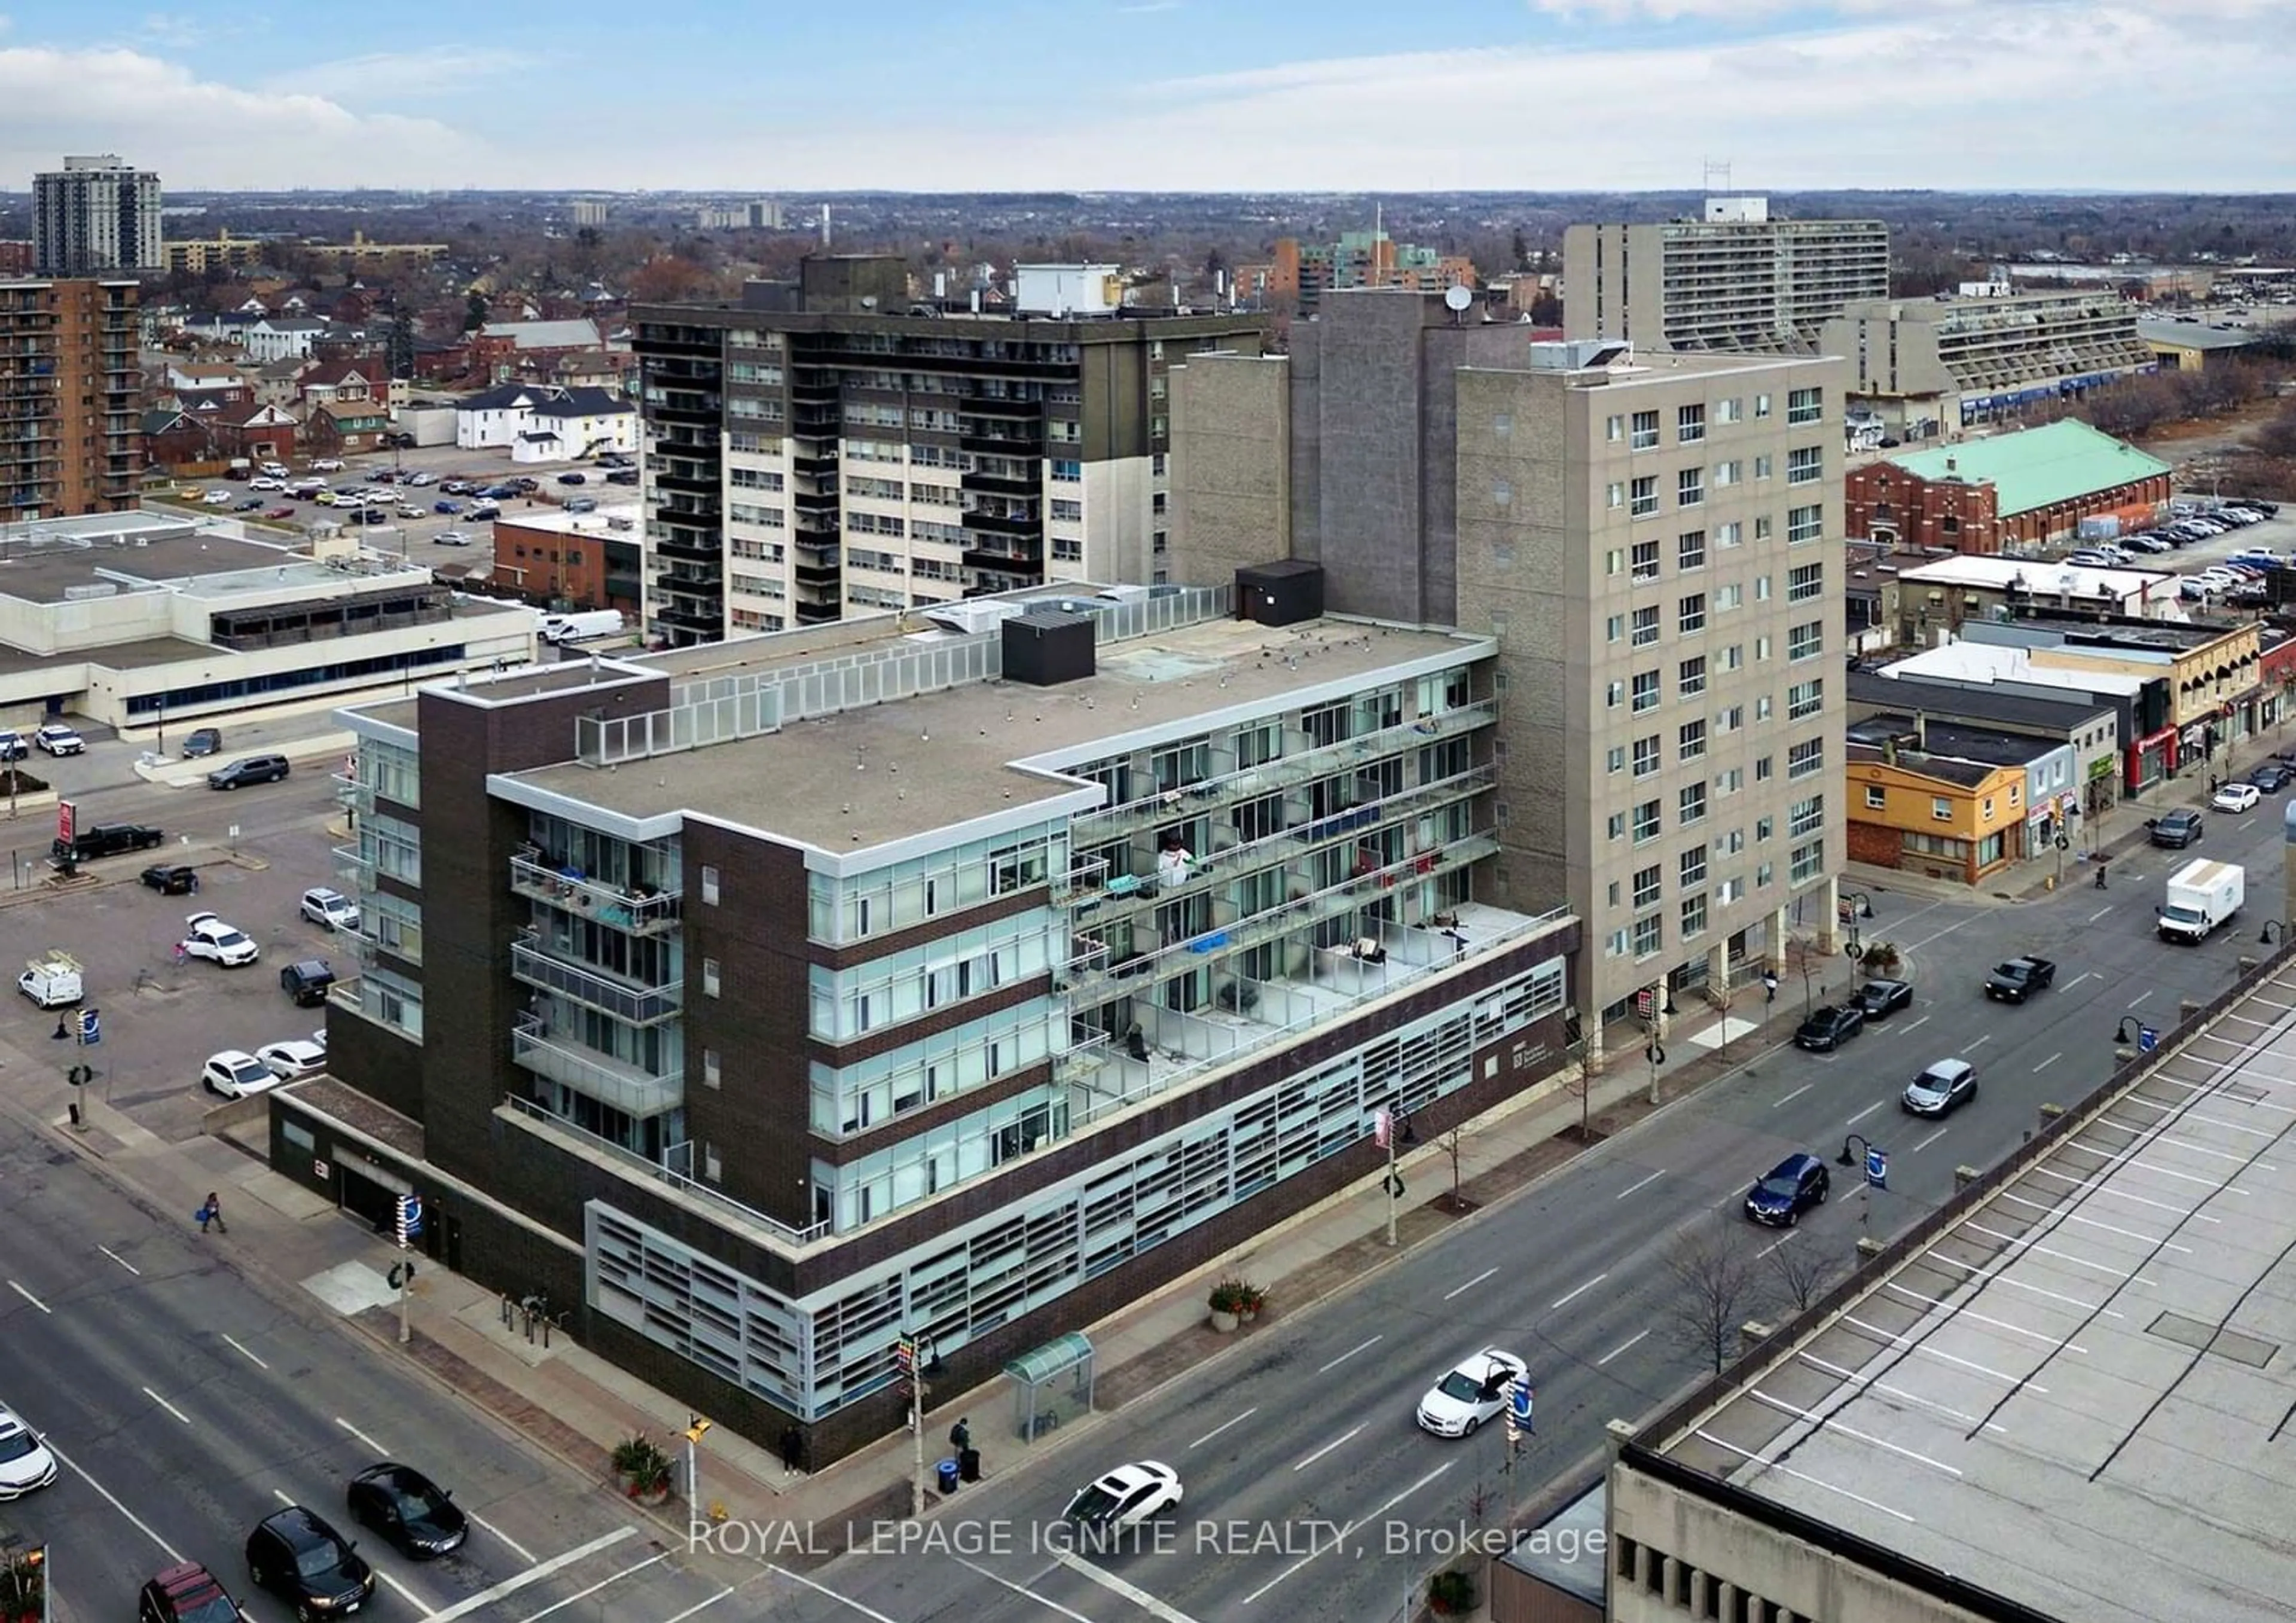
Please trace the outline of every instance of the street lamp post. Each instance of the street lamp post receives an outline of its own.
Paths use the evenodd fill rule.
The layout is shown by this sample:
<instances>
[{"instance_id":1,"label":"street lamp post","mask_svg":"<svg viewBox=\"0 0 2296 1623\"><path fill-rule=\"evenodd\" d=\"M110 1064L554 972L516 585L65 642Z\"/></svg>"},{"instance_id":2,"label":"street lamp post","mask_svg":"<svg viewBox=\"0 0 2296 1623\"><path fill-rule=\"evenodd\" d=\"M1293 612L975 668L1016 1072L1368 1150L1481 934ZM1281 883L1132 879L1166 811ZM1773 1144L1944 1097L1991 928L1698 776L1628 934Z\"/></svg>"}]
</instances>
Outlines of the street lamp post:
<instances>
[{"instance_id":1,"label":"street lamp post","mask_svg":"<svg viewBox=\"0 0 2296 1623\"><path fill-rule=\"evenodd\" d=\"M1408 1117L1394 1103L1381 1108L1375 1131L1386 1152L1386 1170L1382 1186L1386 1200L1385 1244L1391 1249L1398 1245L1398 1208L1404 1187L1397 1171L1398 1151L1417 1142Z\"/></svg>"},{"instance_id":2,"label":"street lamp post","mask_svg":"<svg viewBox=\"0 0 2296 1623\"><path fill-rule=\"evenodd\" d=\"M2272 946L2285 941L2289 926L2285 921L2272 920L2265 922L2259 933L2259 941L2260 945Z\"/></svg>"},{"instance_id":3,"label":"street lamp post","mask_svg":"<svg viewBox=\"0 0 2296 1623\"><path fill-rule=\"evenodd\" d=\"M2117 1058L2124 1063L2143 1053L2150 1053L2158 1041L2159 1031L2144 1021L2143 1018L2131 1012L2123 1015L2117 1023L2112 1041L2117 1052ZM2138 1028L2133 1040L2127 1029L2133 1023Z\"/></svg>"},{"instance_id":4,"label":"street lamp post","mask_svg":"<svg viewBox=\"0 0 2296 1623\"><path fill-rule=\"evenodd\" d=\"M945 1371L931 1337L905 1334L896 1344L896 1364L909 1382L914 1453L913 1516L922 1519L927 1506L926 1453L924 1437L925 1411L929 1401L929 1381L938 1377ZM922 1365L917 1362L921 1345L931 1352Z\"/></svg>"}]
</instances>

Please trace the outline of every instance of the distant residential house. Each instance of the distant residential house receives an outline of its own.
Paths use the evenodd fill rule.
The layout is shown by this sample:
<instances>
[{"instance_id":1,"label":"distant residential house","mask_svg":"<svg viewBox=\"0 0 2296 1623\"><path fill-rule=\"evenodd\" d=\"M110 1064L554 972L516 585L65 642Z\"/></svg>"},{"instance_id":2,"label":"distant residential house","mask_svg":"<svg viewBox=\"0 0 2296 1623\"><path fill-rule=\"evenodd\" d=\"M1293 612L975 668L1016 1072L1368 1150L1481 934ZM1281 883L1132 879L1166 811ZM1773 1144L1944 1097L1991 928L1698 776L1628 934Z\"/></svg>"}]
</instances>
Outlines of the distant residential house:
<instances>
[{"instance_id":1,"label":"distant residential house","mask_svg":"<svg viewBox=\"0 0 2296 1623\"><path fill-rule=\"evenodd\" d=\"M549 370L549 382L568 389L597 389L627 396L636 377L636 357L631 349L611 349L570 352L556 357Z\"/></svg>"},{"instance_id":2,"label":"distant residential house","mask_svg":"<svg viewBox=\"0 0 2296 1623\"><path fill-rule=\"evenodd\" d=\"M146 464L156 470L166 470L217 460L215 437L209 423L179 408L161 408L144 412L142 423Z\"/></svg>"},{"instance_id":3,"label":"distant residential house","mask_svg":"<svg viewBox=\"0 0 2296 1623\"><path fill-rule=\"evenodd\" d=\"M598 390L571 391L541 384L502 383L456 402L456 446L463 449L515 447L529 431L546 431L563 436L569 432L565 424L558 420L538 424L532 420L537 408L581 395L584 404L612 406L617 402L591 398L603 396ZM547 460L530 455L524 460Z\"/></svg>"},{"instance_id":4,"label":"distant residential house","mask_svg":"<svg viewBox=\"0 0 2296 1623\"><path fill-rule=\"evenodd\" d=\"M300 358L290 357L257 368L255 377L255 398L258 403L283 406L295 406L299 401L298 383L309 364Z\"/></svg>"},{"instance_id":5,"label":"distant residential house","mask_svg":"<svg viewBox=\"0 0 2296 1623\"><path fill-rule=\"evenodd\" d=\"M277 406L258 405L226 413L213 424L218 450L228 458L286 461L295 455L299 427L293 416Z\"/></svg>"},{"instance_id":6,"label":"distant residential house","mask_svg":"<svg viewBox=\"0 0 2296 1623\"><path fill-rule=\"evenodd\" d=\"M246 332L259 319L258 316L241 311L188 316L177 332L203 341L244 346Z\"/></svg>"},{"instance_id":7,"label":"distant residential house","mask_svg":"<svg viewBox=\"0 0 2296 1623\"><path fill-rule=\"evenodd\" d=\"M302 436L306 449L316 454L336 456L370 452L378 448L381 436L390 429L389 412L377 404L342 404L314 406L303 424Z\"/></svg>"},{"instance_id":8,"label":"distant residential house","mask_svg":"<svg viewBox=\"0 0 2296 1623\"><path fill-rule=\"evenodd\" d=\"M584 459L608 453L635 454L639 447L638 414L634 406L597 388L562 390L530 408L527 427L511 447L513 462L541 462Z\"/></svg>"},{"instance_id":9,"label":"distant residential house","mask_svg":"<svg viewBox=\"0 0 2296 1623\"><path fill-rule=\"evenodd\" d=\"M268 316L246 329L242 339L251 359L266 363L292 357L308 357L319 336L326 331L327 324L316 318L300 316Z\"/></svg>"},{"instance_id":10,"label":"distant residential house","mask_svg":"<svg viewBox=\"0 0 2296 1623\"><path fill-rule=\"evenodd\" d=\"M166 368L164 386L179 396L187 393L207 394L236 392L241 398L251 398L252 391L246 373L238 366L224 363L170 361Z\"/></svg>"},{"instance_id":11,"label":"distant residential house","mask_svg":"<svg viewBox=\"0 0 2296 1623\"><path fill-rule=\"evenodd\" d=\"M324 404L370 406L387 403L389 381L384 365L374 360L342 359L321 361L305 368L296 384L299 398L307 407Z\"/></svg>"}]
</instances>

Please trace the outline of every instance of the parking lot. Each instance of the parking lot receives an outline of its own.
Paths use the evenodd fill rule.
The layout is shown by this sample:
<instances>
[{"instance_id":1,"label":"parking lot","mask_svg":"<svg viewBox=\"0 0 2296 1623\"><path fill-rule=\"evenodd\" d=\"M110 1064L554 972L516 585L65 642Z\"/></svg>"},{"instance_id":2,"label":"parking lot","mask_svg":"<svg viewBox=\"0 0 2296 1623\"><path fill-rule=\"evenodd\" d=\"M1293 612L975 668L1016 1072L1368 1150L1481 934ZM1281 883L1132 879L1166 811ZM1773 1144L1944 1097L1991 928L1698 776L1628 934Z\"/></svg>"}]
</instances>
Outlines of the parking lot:
<instances>
[{"instance_id":1,"label":"parking lot","mask_svg":"<svg viewBox=\"0 0 2296 1623\"><path fill-rule=\"evenodd\" d=\"M221 1101L200 1088L199 1072L209 1054L308 1036L326 1024L325 1008L296 1008L280 987L279 971L300 958L323 957L345 979L357 973L351 942L299 918L298 903L307 888L334 884L328 823L338 816L326 775L315 771L233 795L142 783L90 797L86 818L150 823L167 831L163 847L86 863L95 885L53 895L37 886L0 892L0 930L15 946L10 983L28 958L60 949L82 964L87 1008L100 1011L101 1042L93 1049L53 1037L60 1018L14 990L0 1008L0 1048L5 1084L19 1099L60 1108L70 1065L93 1063L95 1094L167 1141L196 1136L204 1112ZM256 940L262 955L255 964L234 969L174 956L189 914L209 910ZM200 877L198 896L163 896L138 882L137 874L155 863L192 865ZM27 816L7 830L20 874L46 829Z\"/></svg>"}]
</instances>

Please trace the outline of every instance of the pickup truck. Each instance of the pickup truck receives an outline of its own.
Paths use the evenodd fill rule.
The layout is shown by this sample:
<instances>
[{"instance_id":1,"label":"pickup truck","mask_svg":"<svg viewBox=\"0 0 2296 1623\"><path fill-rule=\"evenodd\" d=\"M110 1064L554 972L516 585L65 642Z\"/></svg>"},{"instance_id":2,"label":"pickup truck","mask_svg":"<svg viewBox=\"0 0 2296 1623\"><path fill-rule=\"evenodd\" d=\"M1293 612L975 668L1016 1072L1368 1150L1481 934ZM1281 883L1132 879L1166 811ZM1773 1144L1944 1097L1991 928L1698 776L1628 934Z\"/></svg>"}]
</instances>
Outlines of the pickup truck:
<instances>
[{"instance_id":1,"label":"pickup truck","mask_svg":"<svg viewBox=\"0 0 2296 1623\"><path fill-rule=\"evenodd\" d=\"M1987 998L2021 1004L2032 994L2053 986L2057 965L2053 961L2028 955L1997 964L1984 984Z\"/></svg>"},{"instance_id":2,"label":"pickup truck","mask_svg":"<svg viewBox=\"0 0 2296 1623\"><path fill-rule=\"evenodd\" d=\"M156 848L161 844L165 836L160 828L144 825L117 824L94 825L78 830L72 842L58 839L52 842L53 856L61 860L81 861Z\"/></svg>"}]
</instances>

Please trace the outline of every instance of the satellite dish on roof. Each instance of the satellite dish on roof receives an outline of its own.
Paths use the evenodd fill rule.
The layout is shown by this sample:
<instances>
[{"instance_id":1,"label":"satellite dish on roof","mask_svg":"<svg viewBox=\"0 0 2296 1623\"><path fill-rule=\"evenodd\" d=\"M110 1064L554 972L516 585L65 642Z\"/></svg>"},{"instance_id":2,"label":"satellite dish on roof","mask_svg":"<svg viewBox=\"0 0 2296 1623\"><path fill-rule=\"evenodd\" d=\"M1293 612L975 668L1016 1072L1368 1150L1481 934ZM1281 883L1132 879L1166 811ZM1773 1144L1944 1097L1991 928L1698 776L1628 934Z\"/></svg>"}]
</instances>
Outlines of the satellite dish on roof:
<instances>
[{"instance_id":1,"label":"satellite dish on roof","mask_svg":"<svg viewBox=\"0 0 2296 1623\"><path fill-rule=\"evenodd\" d=\"M1463 285L1454 285L1446 290L1443 298L1445 305L1454 315L1455 318L1470 308L1473 301L1473 295L1471 290Z\"/></svg>"}]
</instances>

